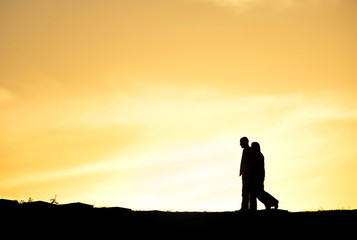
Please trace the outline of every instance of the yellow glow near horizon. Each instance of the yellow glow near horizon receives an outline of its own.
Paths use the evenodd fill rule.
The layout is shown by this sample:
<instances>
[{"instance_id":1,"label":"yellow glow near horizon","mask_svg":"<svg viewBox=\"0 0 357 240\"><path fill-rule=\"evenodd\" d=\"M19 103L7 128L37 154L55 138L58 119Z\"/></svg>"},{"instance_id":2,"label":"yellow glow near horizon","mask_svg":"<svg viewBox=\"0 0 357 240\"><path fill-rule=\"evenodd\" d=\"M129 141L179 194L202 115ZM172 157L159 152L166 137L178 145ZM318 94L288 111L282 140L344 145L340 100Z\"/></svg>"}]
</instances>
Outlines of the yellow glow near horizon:
<instances>
[{"instance_id":1,"label":"yellow glow near horizon","mask_svg":"<svg viewBox=\"0 0 357 240\"><path fill-rule=\"evenodd\" d=\"M0 49L2 53L0 60L0 155L1 162L0 198L48 200L57 194L59 203L79 201L102 206L121 206L136 209L209 210L213 211L234 210L240 208L241 180L237 175L241 154L239 139L242 135L260 143L266 159L266 189L279 199L281 208L292 210L347 208L357 208L357 195L354 191L356 180L357 101L356 97L357 57L356 3L352 1L309 1L185 0L75 1L60 1L13 2L5 0L0 3Z\"/></svg>"}]
</instances>

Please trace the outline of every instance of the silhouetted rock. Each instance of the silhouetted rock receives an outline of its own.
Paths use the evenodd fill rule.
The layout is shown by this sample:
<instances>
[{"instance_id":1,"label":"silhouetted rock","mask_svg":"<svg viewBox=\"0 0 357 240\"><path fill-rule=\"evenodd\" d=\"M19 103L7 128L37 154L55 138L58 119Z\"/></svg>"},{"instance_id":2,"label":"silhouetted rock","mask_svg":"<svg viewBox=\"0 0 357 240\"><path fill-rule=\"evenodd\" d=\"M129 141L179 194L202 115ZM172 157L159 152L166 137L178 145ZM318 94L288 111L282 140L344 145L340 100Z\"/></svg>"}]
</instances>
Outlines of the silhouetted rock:
<instances>
[{"instance_id":1,"label":"silhouetted rock","mask_svg":"<svg viewBox=\"0 0 357 240\"><path fill-rule=\"evenodd\" d=\"M5 209L14 208L18 207L19 203L18 205L18 201L14 200L0 199L0 209Z\"/></svg>"},{"instance_id":2,"label":"silhouetted rock","mask_svg":"<svg viewBox=\"0 0 357 240\"><path fill-rule=\"evenodd\" d=\"M58 205L59 208L64 209L93 209L93 205L81 203L79 202L75 202L77 203L72 203L60 205Z\"/></svg>"},{"instance_id":3,"label":"silhouetted rock","mask_svg":"<svg viewBox=\"0 0 357 240\"><path fill-rule=\"evenodd\" d=\"M20 207L26 209L36 209L40 210L51 209L55 208L56 206L55 204L47 203L49 202L39 201L36 201L32 202L27 202L20 204Z\"/></svg>"},{"instance_id":4,"label":"silhouetted rock","mask_svg":"<svg viewBox=\"0 0 357 240\"><path fill-rule=\"evenodd\" d=\"M119 207L110 207L108 208L99 208L103 211L107 212L111 211L109 212L122 213L131 213L132 211L131 209Z\"/></svg>"}]
</instances>

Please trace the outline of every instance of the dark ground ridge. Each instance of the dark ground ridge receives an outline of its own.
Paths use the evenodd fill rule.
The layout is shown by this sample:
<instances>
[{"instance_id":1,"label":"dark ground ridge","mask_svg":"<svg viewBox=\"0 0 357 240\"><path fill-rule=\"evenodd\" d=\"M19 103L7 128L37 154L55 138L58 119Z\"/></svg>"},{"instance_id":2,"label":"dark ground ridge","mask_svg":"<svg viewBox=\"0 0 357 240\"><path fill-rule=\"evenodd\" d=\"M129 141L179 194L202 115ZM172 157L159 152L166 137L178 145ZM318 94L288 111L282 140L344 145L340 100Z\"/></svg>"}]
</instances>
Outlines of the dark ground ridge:
<instances>
[{"instance_id":1,"label":"dark ground ridge","mask_svg":"<svg viewBox=\"0 0 357 240\"><path fill-rule=\"evenodd\" d=\"M278 209L264 210L259 210L255 212L226 211L222 212L212 212L206 211L202 212L196 211L171 211L149 210L133 210L129 208L117 207L94 207L94 205L79 202L64 204L52 204L48 202L40 201L26 202L20 203L16 200L0 199L0 211L11 210L34 210L38 211L45 210L81 210L103 212L113 212L131 215L149 215L153 216L156 215L161 217L171 215L181 215L186 216L190 215L195 216L211 216L221 214L219 215L254 216L302 216L306 215L311 216L357 216L357 209L349 210L323 210L313 211L291 212L287 210Z\"/></svg>"},{"instance_id":2,"label":"dark ground ridge","mask_svg":"<svg viewBox=\"0 0 357 240\"><path fill-rule=\"evenodd\" d=\"M53 232L54 236L75 239L92 238L96 235L100 239L112 238L112 236L130 236L130 239L142 239L152 237L156 239L171 239L175 238L192 239L219 238L217 239L240 238L246 236L255 239L262 234L262 238L282 236L284 239L299 236L305 239L308 236L319 239L323 236L338 236L340 240L342 236L348 237L355 233L355 226L357 222L357 210L341 210L294 212L290 212L286 210L260 210L252 213L232 211L220 212L177 212L153 210L149 211L133 210L128 208L116 207L101 207L97 208L92 205L78 202L58 205L40 201L19 203L15 200L0 199L0 215L2 220L0 228L11 235L18 233L28 237L30 233L43 235L48 240L48 234Z\"/></svg>"}]
</instances>

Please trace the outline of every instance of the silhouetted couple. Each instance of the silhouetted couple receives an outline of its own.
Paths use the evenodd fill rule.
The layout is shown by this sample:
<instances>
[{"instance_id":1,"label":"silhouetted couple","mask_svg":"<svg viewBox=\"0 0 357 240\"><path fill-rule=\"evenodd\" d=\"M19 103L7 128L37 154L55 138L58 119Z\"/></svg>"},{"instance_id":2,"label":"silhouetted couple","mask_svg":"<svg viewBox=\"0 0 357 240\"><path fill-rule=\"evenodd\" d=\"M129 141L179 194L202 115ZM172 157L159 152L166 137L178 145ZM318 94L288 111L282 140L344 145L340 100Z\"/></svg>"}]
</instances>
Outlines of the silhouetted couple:
<instances>
[{"instance_id":1,"label":"silhouetted couple","mask_svg":"<svg viewBox=\"0 0 357 240\"><path fill-rule=\"evenodd\" d=\"M242 198L241 211L251 210L253 211L257 210L257 198L265 205L266 209L270 209L273 207L277 210L279 201L272 196L264 190L265 169L264 164L264 157L261 152L259 143L253 142L249 147L249 141L247 137L242 137L240 140L240 144L243 150L240 168L240 176L242 176Z\"/></svg>"}]
</instances>

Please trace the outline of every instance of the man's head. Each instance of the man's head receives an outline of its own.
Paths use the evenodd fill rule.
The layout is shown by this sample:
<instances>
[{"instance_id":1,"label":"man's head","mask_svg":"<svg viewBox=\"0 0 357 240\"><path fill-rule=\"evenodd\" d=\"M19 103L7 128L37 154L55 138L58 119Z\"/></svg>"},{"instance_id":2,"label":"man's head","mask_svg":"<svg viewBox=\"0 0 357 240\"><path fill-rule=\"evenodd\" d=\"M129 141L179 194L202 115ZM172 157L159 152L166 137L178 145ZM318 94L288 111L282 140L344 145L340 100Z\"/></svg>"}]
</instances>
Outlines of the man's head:
<instances>
[{"instance_id":1,"label":"man's head","mask_svg":"<svg viewBox=\"0 0 357 240\"><path fill-rule=\"evenodd\" d=\"M240 140L240 144L243 149L249 147L249 141L247 137L242 137Z\"/></svg>"}]
</instances>

